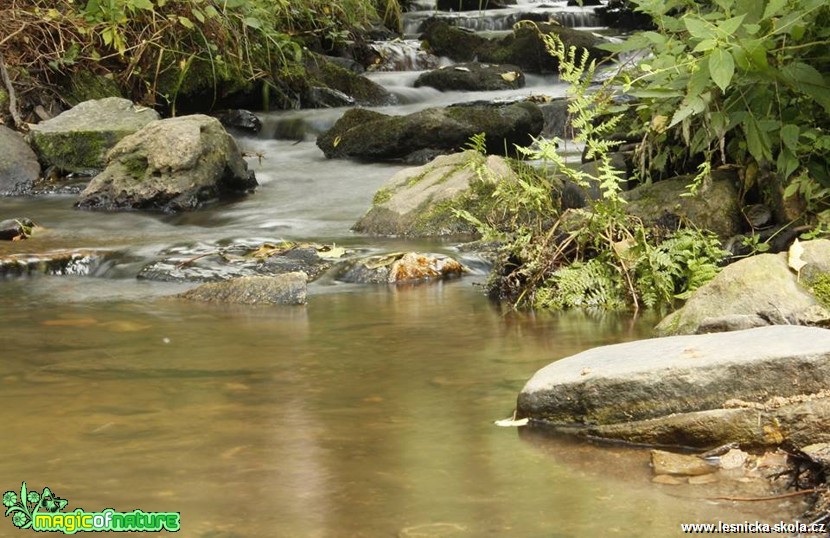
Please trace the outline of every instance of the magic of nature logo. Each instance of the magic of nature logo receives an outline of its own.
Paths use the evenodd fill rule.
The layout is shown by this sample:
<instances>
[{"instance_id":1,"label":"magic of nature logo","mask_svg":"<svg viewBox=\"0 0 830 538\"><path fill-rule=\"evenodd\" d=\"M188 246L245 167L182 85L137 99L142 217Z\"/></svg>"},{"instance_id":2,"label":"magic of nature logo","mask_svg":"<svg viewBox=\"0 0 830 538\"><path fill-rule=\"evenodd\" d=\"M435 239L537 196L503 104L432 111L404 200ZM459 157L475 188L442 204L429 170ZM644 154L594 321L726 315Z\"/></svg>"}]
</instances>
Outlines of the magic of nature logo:
<instances>
[{"instance_id":1,"label":"magic of nature logo","mask_svg":"<svg viewBox=\"0 0 830 538\"><path fill-rule=\"evenodd\" d=\"M63 512L69 502L57 496L46 486L41 492L27 489L27 485L23 481L19 494L15 491L6 491L2 496L2 503L5 508L5 517L11 516L13 525L21 529L29 529L40 532L61 532L65 533L113 531L118 532L157 532L165 530L174 532L180 530L180 512L145 512L139 509L128 512L120 512L107 508L99 512L88 512L79 507L73 511Z\"/></svg>"}]
</instances>

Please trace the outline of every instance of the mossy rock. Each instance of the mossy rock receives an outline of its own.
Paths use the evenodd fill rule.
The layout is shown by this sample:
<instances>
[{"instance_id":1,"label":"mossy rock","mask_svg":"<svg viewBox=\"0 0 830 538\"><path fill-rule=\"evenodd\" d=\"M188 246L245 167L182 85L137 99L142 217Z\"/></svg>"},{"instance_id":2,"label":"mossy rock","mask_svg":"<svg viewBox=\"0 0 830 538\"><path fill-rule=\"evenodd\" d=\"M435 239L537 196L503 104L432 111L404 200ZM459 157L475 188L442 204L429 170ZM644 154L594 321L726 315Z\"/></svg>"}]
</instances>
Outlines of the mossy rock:
<instances>
[{"instance_id":1,"label":"mossy rock","mask_svg":"<svg viewBox=\"0 0 830 538\"><path fill-rule=\"evenodd\" d=\"M447 153L457 151L466 146L473 135L485 132L488 153L502 154L513 149L515 145L524 146L532 144L532 138L540 133L544 122L541 111L536 104L529 102L519 102L510 104L475 103L442 108L430 108L405 116L393 116L357 109L348 110L332 128L318 137L317 144L328 158L352 158L370 161L401 160L414 153L426 149L440 150Z\"/></svg>"},{"instance_id":2,"label":"mossy rock","mask_svg":"<svg viewBox=\"0 0 830 538\"><path fill-rule=\"evenodd\" d=\"M422 237L478 234L473 225L456 215L453 209L463 209L479 218L484 218L490 208L491 194L497 180L514 181L516 175L505 159L495 156L485 157L474 151L468 150L464 152L438 157L426 165L405 169L392 177L375 194L372 208L352 227L355 231L376 235ZM477 172L476 167L481 167L481 176Z\"/></svg>"},{"instance_id":3,"label":"mossy rock","mask_svg":"<svg viewBox=\"0 0 830 538\"><path fill-rule=\"evenodd\" d=\"M105 99L86 101L52 119L32 126L28 139L44 167L54 167L61 172L72 173L91 174L104 169L106 162L106 155L120 140L159 118L158 114L153 110L135 105L129 100L112 97Z\"/></svg>"},{"instance_id":4,"label":"mossy rock","mask_svg":"<svg viewBox=\"0 0 830 538\"><path fill-rule=\"evenodd\" d=\"M394 104L396 99L390 92L378 84L363 76L353 72L338 65L324 56L312 53L307 55L304 60L305 72L302 79L303 108L320 108L310 93L311 88L320 87L327 88L341 92L355 100L357 104L365 106L380 106Z\"/></svg>"},{"instance_id":5,"label":"mossy rock","mask_svg":"<svg viewBox=\"0 0 830 538\"><path fill-rule=\"evenodd\" d=\"M123 93L118 85L112 78L87 71L81 71L71 74L68 85L68 89L63 95L64 99L73 106L85 101L115 97L124 98Z\"/></svg>"}]
</instances>

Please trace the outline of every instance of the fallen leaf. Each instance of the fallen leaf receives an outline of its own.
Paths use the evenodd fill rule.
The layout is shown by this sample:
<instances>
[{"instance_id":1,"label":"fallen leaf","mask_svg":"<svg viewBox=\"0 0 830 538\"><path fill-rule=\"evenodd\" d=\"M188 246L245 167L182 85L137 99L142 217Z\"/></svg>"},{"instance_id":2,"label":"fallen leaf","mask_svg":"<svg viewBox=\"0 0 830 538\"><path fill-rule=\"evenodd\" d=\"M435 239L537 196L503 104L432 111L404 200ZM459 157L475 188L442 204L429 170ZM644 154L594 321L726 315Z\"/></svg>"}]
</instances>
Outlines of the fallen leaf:
<instances>
[{"instance_id":1,"label":"fallen leaf","mask_svg":"<svg viewBox=\"0 0 830 538\"><path fill-rule=\"evenodd\" d=\"M790 248L788 255L788 265L800 275L800 270L807 264L802 258L802 254L804 253L804 249L796 237Z\"/></svg>"},{"instance_id":2,"label":"fallen leaf","mask_svg":"<svg viewBox=\"0 0 830 538\"><path fill-rule=\"evenodd\" d=\"M528 424L529 420L528 418L517 419L511 418L499 420L495 421L494 424L500 427L519 427L524 426Z\"/></svg>"},{"instance_id":3,"label":"fallen leaf","mask_svg":"<svg viewBox=\"0 0 830 538\"><path fill-rule=\"evenodd\" d=\"M511 71L511 72L502 73L501 76L505 81L510 82L514 82L519 76L520 75L516 72Z\"/></svg>"},{"instance_id":4,"label":"fallen leaf","mask_svg":"<svg viewBox=\"0 0 830 538\"><path fill-rule=\"evenodd\" d=\"M337 259L342 257L346 255L346 249L342 247L338 247L333 244L329 249L329 247L325 247L321 249L318 249L318 257L326 259Z\"/></svg>"},{"instance_id":5,"label":"fallen leaf","mask_svg":"<svg viewBox=\"0 0 830 538\"><path fill-rule=\"evenodd\" d=\"M456 66L455 65L454 70L464 72L470 72L470 69L462 66Z\"/></svg>"}]
</instances>

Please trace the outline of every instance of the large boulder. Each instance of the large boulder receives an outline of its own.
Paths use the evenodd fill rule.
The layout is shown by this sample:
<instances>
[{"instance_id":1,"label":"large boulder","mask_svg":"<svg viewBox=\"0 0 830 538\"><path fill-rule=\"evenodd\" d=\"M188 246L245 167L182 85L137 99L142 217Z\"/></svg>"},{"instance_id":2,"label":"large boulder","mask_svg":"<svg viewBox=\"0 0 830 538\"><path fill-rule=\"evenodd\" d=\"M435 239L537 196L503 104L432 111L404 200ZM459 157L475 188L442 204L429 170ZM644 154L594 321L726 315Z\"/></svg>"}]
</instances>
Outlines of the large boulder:
<instances>
[{"instance_id":1,"label":"large boulder","mask_svg":"<svg viewBox=\"0 0 830 538\"><path fill-rule=\"evenodd\" d=\"M126 136L136 132L151 122L159 119L158 113L151 109L139 106L126 99L111 97L103 99L86 101L51 119L32 126L29 139L42 164L46 167L55 167L59 172L89 174L95 173L105 168L107 152Z\"/></svg>"},{"instance_id":2,"label":"large boulder","mask_svg":"<svg viewBox=\"0 0 830 538\"><path fill-rule=\"evenodd\" d=\"M739 232L744 224L738 203L737 178L732 172L715 172L710 185L694 196L683 196L688 192L687 187L692 179L689 175L640 186L621 195L627 202L625 208L627 213L640 217L646 224L663 223L680 220L690 223L699 228L715 232L721 240L725 240Z\"/></svg>"},{"instance_id":3,"label":"large boulder","mask_svg":"<svg viewBox=\"0 0 830 538\"><path fill-rule=\"evenodd\" d=\"M21 195L30 192L35 182L39 177L41 169L35 154L20 134L0 124L0 148L4 148L0 153L0 196Z\"/></svg>"},{"instance_id":4,"label":"large boulder","mask_svg":"<svg viewBox=\"0 0 830 538\"><path fill-rule=\"evenodd\" d=\"M236 143L217 119L202 115L192 115L152 122L139 131L123 139L108 153L106 169L92 180L75 206L86 209L117 210L142 209L168 211L193 210L223 195L236 195L252 191L257 185L253 172L249 171Z\"/></svg>"},{"instance_id":5,"label":"large boulder","mask_svg":"<svg viewBox=\"0 0 830 538\"><path fill-rule=\"evenodd\" d=\"M549 23L524 24L516 26L511 34L499 39L491 39L459 28L442 19L434 19L425 22L424 31L421 36L430 51L439 56L446 56L457 62L467 62L475 60L487 63L516 65L526 72L535 73L552 73L558 71L558 61L548 53L542 34L555 34L560 38L567 48L571 46L588 51L589 57L598 61L611 55L598 47L608 41L592 33Z\"/></svg>"},{"instance_id":6,"label":"large boulder","mask_svg":"<svg viewBox=\"0 0 830 538\"><path fill-rule=\"evenodd\" d=\"M830 306L830 296L825 289L830 291L830 278L830 240L816 240L800 243L805 253L800 257L807 263L798 275L788 264L788 253L762 254L738 261L726 267L711 281L697 290L683 307L664 318L657 326L657 331L662 334L689 334L699 332L716 332L774 324L822 324L830 320L830 314L825 307Z\"/></svg>"},{"instance_id":7,"label":"large boulder","mask_svg":"<svg viewBox=\"0 0 830 538\"><path fill-rule=\"evenodd\" d=\"M470 62L444 67L426 72L420 75L414 83L415 87L427 86L442 91L488 91L505 90L521 88L525 86L525 76L518 67L511 65L499 65L476 62Z\"/></svg>"},{"instance_id":8,"label":"large boulder","mask_svg":"<svg viewBox=\"0 0 830 538\"><path fill-rule=\"evenodd\" d=\"M375 194L372 207L354 226L352 230L375 235L434 236L476 233L474 227L468 222L456 216L450 208L467 206L473 209L466 201L475 199L475 187L484 178L513 181L517 176L504 159L497 156L484 157L471 149L464 152L439 157L425 165L402 170L389 179ZM473 165L483 160L482 165L487 171L479 175Z\"/></svg>"},{"instance_id":9,"label":"large boulder","mask_svg":"<svg viewBox=\"0 0 830 538\"><path fill-rule=\"evenodd\" d=\"M177 296L183 299L203 302L246 305L301 305L307 303L307 276L301 272L294 272L273 276L245 276L219 282L212 282L201 285Z\"/></svg>"},{"instance_id":10,"label":"large boulder","mask_svg":"<svg viewBox=\"0 0 830 538\"><path fill-rule=\"evenodd\" d=\"M658 338L595 348L555 362L541 369L529 380L518 397L517 418L530 418L531 424L556 431L645 443L705 447L737 442L747 445L776 445L788 440L801 446L830 439L830 431L826 427L830 414L830 331L814 327L774 326L726 333Z\"/></svg>"},{"instance_id":11,"label":"large boulder","mask_svg":"<svg viewBox=\"0 0 830 538\"><path fill-rule=\"evenodd\" d=\"M541 130L544 122L540 108L530 101L505 104L475 103L439 108L430 108L405 116L392 116L362 109L352 109L347 111L330 130L318 137L317 144L328 158L353 158L370 161L400 160L415 152L427 149L438 150L447 153L461 149L468 144L472 136L481 133L486 134L487 150L491 153L501 153L512 150L514 145L527 146Z\"/></svg>"}]
</instances>

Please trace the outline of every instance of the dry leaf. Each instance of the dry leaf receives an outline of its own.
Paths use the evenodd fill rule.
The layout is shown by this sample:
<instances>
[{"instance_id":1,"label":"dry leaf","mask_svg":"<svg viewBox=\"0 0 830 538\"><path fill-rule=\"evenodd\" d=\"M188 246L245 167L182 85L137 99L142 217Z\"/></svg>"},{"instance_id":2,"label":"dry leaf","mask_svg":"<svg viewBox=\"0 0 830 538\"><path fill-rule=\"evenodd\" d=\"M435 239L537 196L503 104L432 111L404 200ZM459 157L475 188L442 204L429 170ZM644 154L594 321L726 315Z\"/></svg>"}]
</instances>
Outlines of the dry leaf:
<instances>
[{"instance_id":1,"label":"dry leaf","mask_svg":"<svg viewBox=\"0 0 830 538\"><path fill-rule=\"evenodd\" d=\"M530 419L526 418L518 419L511 418L499 420L495 421L494 424L500 427L519 427L527 425Z\"/></svg>"},{"instance_id":2,"label":"dry leaf","mask_svg":"<svg viewBox=\"0 0 830 538\"><path fill-rule=\"evenodd\" d=\"M788 255L788 265L800 275L800 270L807 264L802 258L802 254L804 253L804 249L796 237L790 248Z\"/></svg>"},{"instance_id":3,"label":"dry leaf","mask_svg":"<svg viewBox=\"0 0 830 538\"><path fill-rule=\"evenodd\" d=\"M456 66L455 65L454 70L459 71L466 72L470 72L470 69L462 66Z\"/></svg>"},{"instance_id":4,"label":"dry leaf","mask_svg":"<svg viewBox=\"0 0 830 538\"><path fill-rule=\"evenodd\" d=\"M510 82L514 82L519 76L520 75L516 72L505 72L507 73L502 73L501 76L505 81Z\"/></svg>"}]
</instances>

